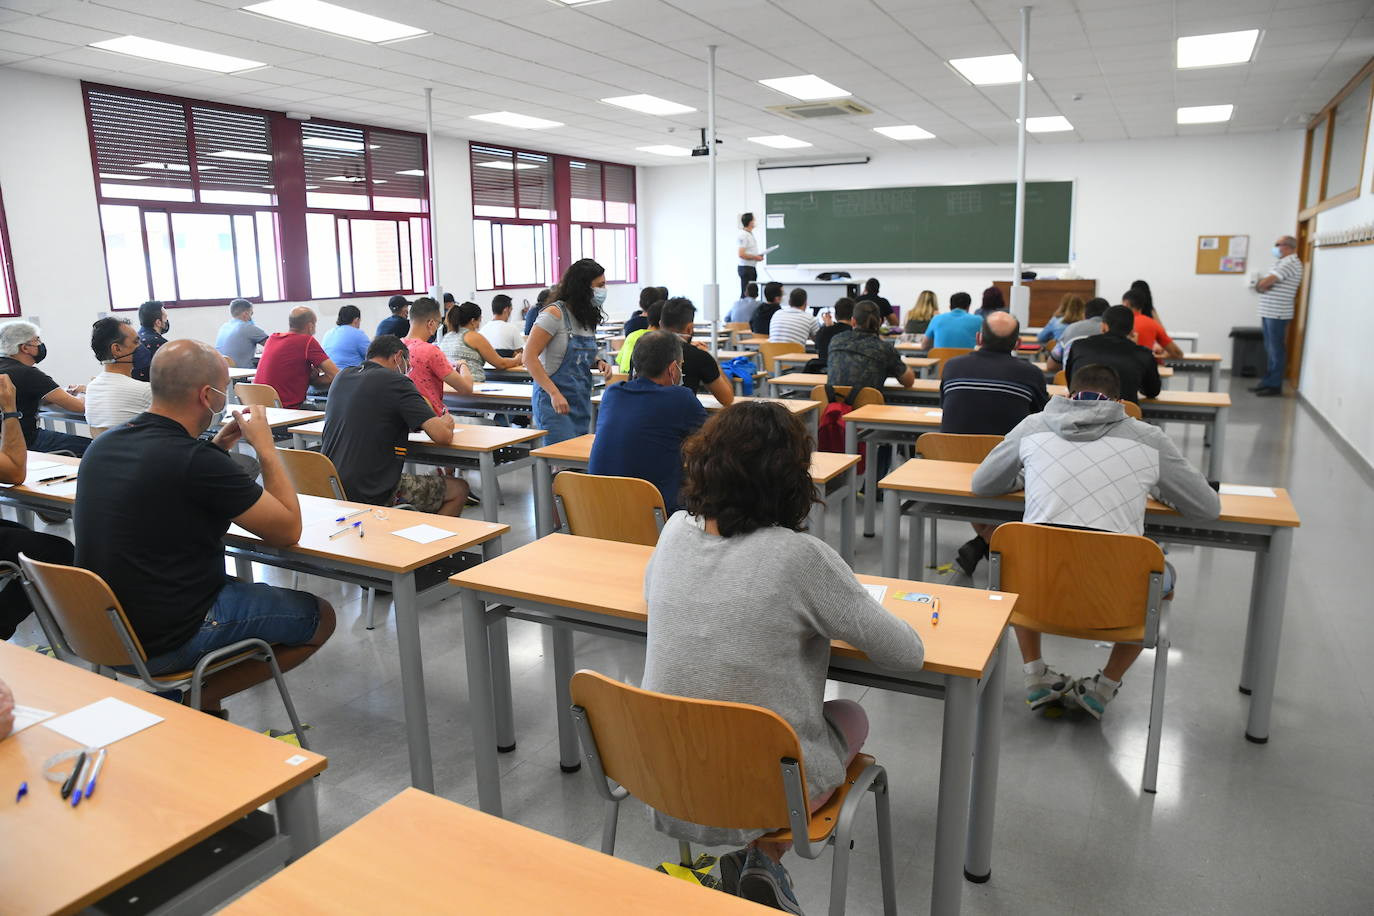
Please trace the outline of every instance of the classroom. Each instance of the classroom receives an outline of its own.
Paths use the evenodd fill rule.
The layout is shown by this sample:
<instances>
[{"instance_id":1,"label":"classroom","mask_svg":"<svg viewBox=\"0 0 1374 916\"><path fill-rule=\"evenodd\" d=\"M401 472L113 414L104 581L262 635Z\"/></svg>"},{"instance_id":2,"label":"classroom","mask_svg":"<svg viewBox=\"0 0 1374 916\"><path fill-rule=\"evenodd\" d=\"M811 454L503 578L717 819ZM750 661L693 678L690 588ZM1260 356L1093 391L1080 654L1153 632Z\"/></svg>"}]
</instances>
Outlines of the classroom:
<instances>
[{"instance_id":1,"label":"classroom","mask_svg":"<svg viewBox=\"0 0 1374 916\"><path fill-rule=\"evenodd\" d=\"M0 794L0 914L527 913L1095 914L1374 913L1373 845L1374 627L1356 570L1374 536L1374 428L1357 394L1374 384L1357 317L1374 271L1374 0L0 0Z\"/></svg>"}]
</instances>

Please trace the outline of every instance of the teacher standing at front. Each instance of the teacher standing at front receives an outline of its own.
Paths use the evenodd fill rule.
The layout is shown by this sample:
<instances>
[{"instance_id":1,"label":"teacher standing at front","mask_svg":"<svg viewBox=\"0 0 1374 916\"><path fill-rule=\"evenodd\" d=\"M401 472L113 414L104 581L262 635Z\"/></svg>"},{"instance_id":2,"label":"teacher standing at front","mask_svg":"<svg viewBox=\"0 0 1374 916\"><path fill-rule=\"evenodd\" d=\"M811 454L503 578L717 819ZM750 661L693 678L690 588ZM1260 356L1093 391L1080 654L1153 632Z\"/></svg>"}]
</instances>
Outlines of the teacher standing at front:
<instances>
[{"instance_id":1,"label":"teacher standing at front","mask_svg":"<svg viewBox=\"0 0 1374 916\"><path fill-rule=\"evenodd\" d=\"M1286 235L1277 240L1272 250L1277 263L1254 287L1259 293L1259 313L1262 319L1264 344L1266 351L1266 371L1259 384L1249 390L1260 396L1281 396L1286 365L1286 337L1288 325L1294 314L1294 304L1302 280L1303 266L1296 254L1296 239Z\"/></svg>"},{"instance_id":2,"label":"teacher standing at front","mask_svg":"<svg viewBox=\"0 0 1374 916\"><path fill-rule=\"evenodd\" d=\"M737 270L740 280L740 298L744 298L747 284L757 280L756 264L764 259L763 255L759 254L757 242L753 234L755 219L753 213L747 212L741 215L741 230L738 237L737 244L739 263Z\"/></svg>"}]
</instances>

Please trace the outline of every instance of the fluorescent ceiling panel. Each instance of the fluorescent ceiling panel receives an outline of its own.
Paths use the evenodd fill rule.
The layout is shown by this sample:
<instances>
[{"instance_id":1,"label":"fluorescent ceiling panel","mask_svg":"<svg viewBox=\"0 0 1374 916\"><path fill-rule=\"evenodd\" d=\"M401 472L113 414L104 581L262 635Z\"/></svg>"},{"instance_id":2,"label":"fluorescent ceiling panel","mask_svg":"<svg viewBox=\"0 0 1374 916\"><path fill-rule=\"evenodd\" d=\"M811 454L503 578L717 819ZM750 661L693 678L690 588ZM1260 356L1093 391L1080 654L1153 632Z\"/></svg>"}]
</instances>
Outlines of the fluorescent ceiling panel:
<instances>
[{"instance_id":1,"label":"fluorescent ceiling panel","mask_svg":"<svg viewBox=\"0 0 1374 916\"><path fill-rule=\"evenodd\" d=\"M1026 131L1032 133L1041 133L1070 131L1074 129L1072 124L1062 115L1054 116L1032 117L1026 119Z\"/></svg>"},{"instance_id":2,"label":"fluorescent ceiling panel","mask_svg":"<svg viewBox=\"0 0 1374 916\"><path fill-rule=\"evenodd\" d=\"M221 73L233 73L265 67L265 63L138 37L132 35L90 43L90 47L135 57Z\"/></svg>"},{"instance_id":3,"label":"fluorescent ceiling panel","mask_svg":"<svg viewBox=\"0 0 1374 916\"><path fill-rule=\"evenodd\" d=\"M539 130L565 126L562 122L554 121L520 114L507 111L499 111L490 113L468 116L471 119L523 129Z\"/></svg>"},{"instance_id":4,"label":"fluorescent ceiling panel","mask_svg":"<svg viewBox=\"0 0 1374 916\"><path fill-rule=\"evenodd\" d=\"M697 109L648 94L639 94L619 97L603 98L602 102L643 113L654 115L663 116L690 113Z\"/></svg>"},{"instance_id":5,"label":"fluorescent ceiling panel","mask_svg":"<svg viewBox=\"0 0 1374 916\"><path fill-rule=\"evenodd\" d=\"M750 142L778 149L790 149L808 147L814 145L808 142L785 135L772 135L747 138Z\"/></svg>"},{"instance_id":6,"label":"fluorescent ceiling panel","mask_svg":"<svg viewBox=\"0 0 1374 916\"><path fill-rule=\"evenodd\" d=\"M689 148L673 145L664 144L662 145L656 145L637 147L638 151L650 153L658 155L676 157L690 157L693 151Z\"/></svg>"},{"instance_id":7,"label":"fluorescent ceiling panel","mask_svg":"<svg viewBox=\"0 0 1374 916\"><path fill-rule=\"evenodd\" d=\"M1181 125L1225 122L1231 119L1234 109L1234 104L1222 104L1218 105L1183 107L1177 108L1177 123Z\"/></svg>"},{"instance_id":8,"label":"fluorescent ceiling panel","mask_svg":"<svg viewBox=\"0 0 1374 916\"><path fill-rule=\"evenodd\" d=\"M424 30L319 0L269 0L243 7L246 12L363 41L377 43L401 40L427 34Z\"/></svg>"},{"instance_id":9,"label":"fluorescent ceiling panel","mask_svg":"<svg viewBox=\"0 0 1374 916\"><path fill-rule=\"evenodd\" d=\"M948 60L948 63L969 82L977 86L1001 85L1017 83L1021 80L1022 66L1016 54L996 55ZM1035 81L1032 74L1027 81Z\"/></svg>"},{"instance_id":10,"label":"fluorescent ceiling panel","mask_svg":"<svg viewBox=\"0 0 1374 916\"><path fill-rule=\"evenodd\" d=\"M821 100L850 97L851 93L812 74L760 80L761 84L803 101Z\"/></svg>"},{"instance_id":11,"label":"fluorescent ceiling panel","mask_svg":"<svg viewBox=\"0 0 1374 916\"><path fill-rule=\"evenodd\" d=\"M915 125L897 125L893 126L872 128L877 132L892 139L902 141L934 138L935 135Z\"/></svg>"},{"instance_id":12,"label":"fluorescent ceiling panel","mask_svg":"<svg viewBox=\"0 0 1374 916\"><path fill-rule=\"evenodd\" d=\"M1260 33L1258 29L1182 37L1177 39L1177 67L1181 69L1232 65L1247 63L1252 58Z\"/></svg>"}]
</instances>

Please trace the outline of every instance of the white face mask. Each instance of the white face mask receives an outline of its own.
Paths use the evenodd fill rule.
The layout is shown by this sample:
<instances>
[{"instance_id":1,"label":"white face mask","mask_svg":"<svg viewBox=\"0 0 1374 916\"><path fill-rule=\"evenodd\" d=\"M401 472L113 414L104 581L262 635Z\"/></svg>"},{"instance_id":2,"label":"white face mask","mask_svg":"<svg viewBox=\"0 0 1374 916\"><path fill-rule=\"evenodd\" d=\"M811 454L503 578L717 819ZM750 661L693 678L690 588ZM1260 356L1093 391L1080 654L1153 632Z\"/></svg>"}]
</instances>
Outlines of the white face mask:
<instances>
[{"instance_id":1,"label":"white face mask","mask_svg":"<svg viewBox=\"0 0 1374 916\"><path fill-rule=\"evenodd\" d=\"M221 408L217 410L212 411L210 421L206 428L212 430L217 430L222 424L225 411L227 407L227 393L213 388L209 390L221 395L223 399Z\"/></svg>"},{"instance_id":2,"label":"white face mask","mask_svg":"<svg viewBox=\"0 0 1374 916\"><path fill-rule=\"evenodd\" d=\"M593 288L591 291L593 303L599 308L604 305L607 297L607 291L605 287Z\"/></svg>"}]
</instances>

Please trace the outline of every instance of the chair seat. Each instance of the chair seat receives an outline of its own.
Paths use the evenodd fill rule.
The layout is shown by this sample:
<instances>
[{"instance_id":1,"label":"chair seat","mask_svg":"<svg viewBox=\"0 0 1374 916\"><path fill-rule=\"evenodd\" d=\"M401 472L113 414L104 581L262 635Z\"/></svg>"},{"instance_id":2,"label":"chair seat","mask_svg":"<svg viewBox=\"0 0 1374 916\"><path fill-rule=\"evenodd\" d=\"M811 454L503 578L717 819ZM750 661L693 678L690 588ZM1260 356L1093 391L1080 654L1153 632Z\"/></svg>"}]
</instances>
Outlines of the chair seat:
<instances>
[{"instance_id":1,"label":"chair seat","mask_svg":"<svg viewBox=\"0 0 1374 916\"><path fill-rule=\"evenodd\" d=\"M231 656L226 657L215 662L206 671L207 676L212 675L226 667L248 658L262 651L259 649L249 649ZM190 680L195 672L192 668L183 671L152 675L151 679L159 684Z\"/></svg>"},{"instance_id":2,"label":"chair seat","mask_svg":"<svg viewBox=\"0 0 1374 916\"><path fill-rule=\"evenodd\" d=\"M811 815L808 826L809 840L814 843L823 841L836 829L841 808L855 782L867 767L875 763L875 757L859 753L848 767L844 781L824 804ZM792 831L786 827L768 834L760 839L770 842L791 842L793 836Z\"/></svg>"},{"instance_id":3,"label":"chair seat","mask_svg":"<svg viewBox=\"0 0 1374 916\"><path fill-rule=\"evenodd\" d=\"M1145 628L1143 623L1139 625L1114 628L1078 628L1068 627L1028 617L1013 611L1010 624L1053 635L1082 639L1116 642L1142 642L1145 637Z\"/></svg>"}]
</instances>

